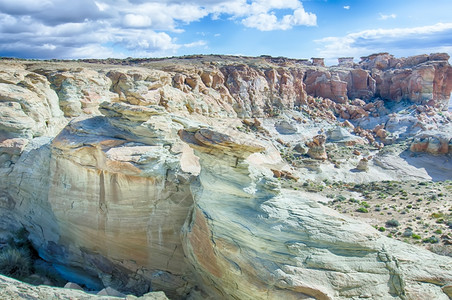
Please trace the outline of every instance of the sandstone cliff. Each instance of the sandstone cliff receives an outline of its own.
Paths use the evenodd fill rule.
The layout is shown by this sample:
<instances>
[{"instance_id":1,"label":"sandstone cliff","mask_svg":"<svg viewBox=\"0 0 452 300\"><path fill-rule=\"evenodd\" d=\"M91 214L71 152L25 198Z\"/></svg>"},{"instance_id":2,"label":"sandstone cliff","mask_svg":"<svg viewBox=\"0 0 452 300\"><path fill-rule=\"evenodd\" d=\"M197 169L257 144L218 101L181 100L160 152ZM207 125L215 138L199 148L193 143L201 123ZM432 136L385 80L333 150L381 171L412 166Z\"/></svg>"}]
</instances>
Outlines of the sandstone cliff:
<instances>
[{"instance_id":1,"label":"sandstone cliff","mask_svg":"<svg viewBox=\"0 0 452 300\"><path fill-rule=\"evenodd\" d=\"M445 111L452 87L452 69L445 55L435 54L398 60L386 53L363 58L360 63L329 68L304 61L268 58L248 58L216 56L143 61L132 66L91 62L43 62L3 60L0 75L0 227L3 237L23 226L29 233L29 238L40 257L50 262L67 279L95 289L110 286L122 292L141 295L153 290L162 290L171 298L286 298L349 299L353 297L420 299L433 295L439 299L451 298L452 261L419 248L386 238L369 226L331 211L294 190L283 189L275 176L295 179L311 170L321 170L327 164L340 165L340 161L327 154L325 140L348 145L368 144L375 149L400 141L413 142L411 151L446 155L451 152L450 114ZM390 166L390 153L383 151L377 155L379 165L368 162L371 167L392 178L417 177L417 169ZM279 155L293 146L302 154L309 153L301 169L295 170ZM390 108L405 100L410 102L401 114L393 113ZM337 125L350 130L320 132ZM340 180L347 180L356 173L350 172L338 175ZM358 180L377 180L364 172Z\"/></svg>"}]
</instances>

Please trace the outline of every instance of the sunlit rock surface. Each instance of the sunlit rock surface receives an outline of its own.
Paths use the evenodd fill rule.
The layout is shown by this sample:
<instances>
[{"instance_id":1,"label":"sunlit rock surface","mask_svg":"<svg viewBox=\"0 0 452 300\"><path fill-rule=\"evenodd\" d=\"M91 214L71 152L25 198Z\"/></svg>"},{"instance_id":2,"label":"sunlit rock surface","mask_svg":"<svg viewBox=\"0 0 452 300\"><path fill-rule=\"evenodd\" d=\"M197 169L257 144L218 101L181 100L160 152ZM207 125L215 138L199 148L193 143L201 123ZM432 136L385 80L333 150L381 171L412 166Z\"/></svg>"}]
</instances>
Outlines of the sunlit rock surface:
<instances>
[{"instance_id":1,"label":"sunlit rock surface","mask_svg":"<svg viewBox=\"0 0 452 300\"><path fill-rule=\"evenodd\" d=\"M127 294L142 295L153 290L163 290L170 298L307 299L349 299L355 297L415 299L451 297L451 259L383 237L370 226L340 215L295 191L281 188L277 178L329 178L365 181L408 178L417 179L452 178L447 157L451 153L449 112L441 112L452 91L452 76L447 54L434 54L398 60L387 53L362 58L361 63L332 67L295 60L268 57L252 58L219 56L149 60L133 65L108 64L102 61L82 62L48 62L0 60L0 233L2 238L23 227L40 256L51 263L66 279L97 290L110 287ZM367 163L368 172L350 172L352 163L329 164L329 153L335 143L349 146L370 145L376 149L376 156ZM282 147L297 149L297 155L312 155L313 168L295 169L280 156ZM402 141L410 142L412 156L383 148ZM434 153L440 175L429 172L424 168L431 160L422 153ZM422 165L412 163L419 154ZM407 100L406 108L395 110Z\"/></svg>"},{"instance_id":2,"label":"sunlit rock surface","mask_svg":"<svg viewBox=\"0 0 452 300\"><path fill-rule=\"evenodd\" d=\"M217 297L243 299L343 299L360 298L383 299L393 298L404 299L421 299L428 296L438 299L447 299L450 294L447 287L452 277L452 260L382 236L372 227L341 215L296 192L277 188L278 184L260 164L255 164L252 153L260 150L247 139L237 139L218 133L206 134L201 130L196 132L182 132L181 137L193 147L200 158L201 172L198 182L192 184L195 207L184 228L184 247L189 259L206 290ZM219 152L224 146L227 150Z\"/></svg>"}]
</instances>

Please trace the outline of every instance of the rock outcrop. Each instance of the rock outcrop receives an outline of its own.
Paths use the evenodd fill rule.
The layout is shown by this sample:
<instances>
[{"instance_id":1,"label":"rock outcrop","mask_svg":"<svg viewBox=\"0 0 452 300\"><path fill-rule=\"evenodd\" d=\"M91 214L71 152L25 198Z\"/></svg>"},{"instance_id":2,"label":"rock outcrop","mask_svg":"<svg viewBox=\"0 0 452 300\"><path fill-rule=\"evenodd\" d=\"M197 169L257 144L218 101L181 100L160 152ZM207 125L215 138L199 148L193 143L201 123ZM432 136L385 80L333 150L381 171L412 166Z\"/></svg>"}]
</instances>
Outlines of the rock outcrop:
<instances>
[{"instance_id":1,"label":"rock outcrop","mask_svg":"<svg viewBox=\"0 0 452 300\"><path fill-rule=\"evenodd\" d=\"M189 189L190 173L182 171L180 161L187 151L181 143L174 141L182 125L171 121L170 115L159 107L154 108L118 103L103 103L100 108L108 118L100 117L74 119L50 144L38 145L46 151L32 149L25 162L21 160L6 179L12 186L18 179L21 185L7 190L8 196L15 192L13 203L21 202L16 209L21 216L16 217L30 232L30 236L41 257L53 263L60 272L92 288L111 286L123 292L141 295L154 289L167 291L169 296L184 295L188 287L185 262L179 233L193 202ZM34 160L33 168L28 167L27 163ZM39 205L34 197L39 197Z\"/></svg>"},{"instance_id":2,"label":"rock outcrop","mask_svg":"<svg viewBox=\"0 0 452 300\"><path fill-rule=\"evenodd\" d=\"M386 53L381 53L362 58L360 65L363 69L369 70L376 83L376 95L384 99L390 99L394 101L407 100L417 103L425 102L431 100L434 104L446 111L448 107L452 83L449 79L452 74L452 70L448 62L450 55L443 53L437 53L429 55L422 55L406 58L399 59Z\"/></svg>"},{"instance_id":3,"label":"rock outcrop","mask_svg":"<svg viewBox=\"0 0 452 300\"><path fill-rule=\"evenodd\" d=\"M207 56L190 59L145 60L133 66L125 66L79 62L48 62L1 60L0 75L0 238L6 240L13 231L25 228L28 238L40 257L49 262L68 280L96 290L111 288L123 294L143 295L153 290L162 290L172 299L266 298L271 299L349 299L353 297L415 299L430 297L444 299L451 296L450 285L452 279L450 259L384 237L371 227L333 212L294 190L281 189L281 180L297 181L299 177L279 155L288 150L317 164L328 164L327 146L330 142L348 146L370 144L377 149L401 139L415 137L411 150L440 154L451 153L451 141L430 131L447 129L448 113L437 114L452 90L451 68L445 55L437 54L398 60L385 53L364 58L361 63L328 68L319 60L311 64L304 61L286 59ZM391 106L401 100L413 101L414 105L403 114L388 114ZM326 125L334 129L326 137L318 127ZM33 295L46 295L37 290L27 287ZM369 164L363 162L358 169L365 171ZM339 121L351 131L338 127Z\"/></svg>"},{"instance_id":4,"label":"rock outcrop","mask_svg":"<svg viewBox=\"0 0 452 300\"><path fill-rule=\"evenodd\" d=\"M327 159L327 155L325 146L326 136L324 135L318 135L314 137L312 141L306 143L306 145L309 149L307 153L310 157L316 159L321 160L325 160Z\"/></svg>"},{"instance_id":5,"label":"rock outcrop","mask_svg":"<svg viewBox=\"0 0 452 300\"><path fill-rule=\"evenodd\" d=\"M148 293L139 298L132 295L121 297L105 297L110 295L98 295L81 291L77 289L69 288L58 288L46 286L35 286L23 283L19 281L0 275L0 297L3 299L28 300L53 299L57 300L70 299L91 300L96 299L112 299L145 300L166 300L168 299L163 292L154 292Z\"/></svg>"},{"instance_id":6,"label":"rock outcrop","mask_svg":"<svg viewBox=\"0 0 452 300\"><path fill-rule=\"evenodd\" d=\"M429 153L434 155L438 155L452 153L452 135L450 131L446 132L432 131L425 131L427 132L422 132L414 137L414 140L410 146L410 150L414 152L424 152Z\"/></svg>"},{"instance_id":7,"label":"rock outcrop","mask_svg":"<svg viewBox=\"0 0 452 300\"><path fill-rule=\"evenodd\" d=\"M222 134L201 129L197 131L181 131L181 138L192 146L200 158L201 170L199 181L192 185L195 207L184 228L184 249L206 291L215 298L258 299L345 299L360 298L383 299L421 299L427 297L446 299L451 296L448 287L452 279L452 259L433 255L428 252L382 236L369 226L342 216L312 200L302 197L295 191L281 190L257 161L252 153L263 150L258 145L250 144L249 139L238 139Z\"/></svg>"}]
</instances>

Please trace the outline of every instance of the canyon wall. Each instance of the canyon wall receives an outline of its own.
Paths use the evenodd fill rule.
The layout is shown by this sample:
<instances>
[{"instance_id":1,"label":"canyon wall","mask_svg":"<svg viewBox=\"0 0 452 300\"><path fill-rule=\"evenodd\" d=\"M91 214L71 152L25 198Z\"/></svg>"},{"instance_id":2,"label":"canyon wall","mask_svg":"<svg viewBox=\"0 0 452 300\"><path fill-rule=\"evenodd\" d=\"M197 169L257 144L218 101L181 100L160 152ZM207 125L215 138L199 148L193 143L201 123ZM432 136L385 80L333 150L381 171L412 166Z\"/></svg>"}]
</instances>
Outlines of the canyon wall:
<instances>
[{"instance_id":1,"label":"canyon wall","mask_svg":"<svg viewBox=\"0 0 452 300\"><path fill-rule=\"evenodd\" d=\"M293 191L282 190L273 173L283 162L270 137L252 133L244 135L237 131L245 120L259 129L258 117L269 118L278 116L286 110L302 111L311 117L334 122L339 118L352 121L386 114L386 106L404 100L413 102L423 116L445 108L452 89L452 68L445 53L402 59L382 54L363 58L361 63L329 68L303 61L270 58L204 57L148 61L132 66L79 62L47 62L3 60L0 75L0 230L4 236L23 227L29 232L29 238L41 257L50 262L68 279L95 289L110 286L120 291L141 295L153 290L163 290L171 298L289 298L346 299L352 297L418 299L430 294L444 300L451 296L451 260L383 237L371 227L335 214Z\"/></svg>"}]
</instances>

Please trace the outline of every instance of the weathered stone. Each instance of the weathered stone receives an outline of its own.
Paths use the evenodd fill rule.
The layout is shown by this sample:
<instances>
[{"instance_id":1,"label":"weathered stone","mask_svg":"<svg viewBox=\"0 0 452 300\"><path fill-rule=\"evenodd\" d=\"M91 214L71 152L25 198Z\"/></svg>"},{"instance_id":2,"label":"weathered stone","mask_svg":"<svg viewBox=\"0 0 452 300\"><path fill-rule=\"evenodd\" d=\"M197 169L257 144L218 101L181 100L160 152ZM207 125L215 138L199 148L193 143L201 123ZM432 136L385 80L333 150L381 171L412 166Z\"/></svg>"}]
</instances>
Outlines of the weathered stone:
<instances>
[{"instance_id":1,"label":"weathered stone","mask_svg":"<svg viewBox=\"0 0 452 300\"><path fill-rule=\"evenodd\" d=\"M199 156L202 170L199 182L194 183L196 192L194 198L196 207L183 229L185 251L205 290L222 298L254 299L259 298L282 299L348 299L362 297L377 299L397 298L416 299L419 286L438 299L445 299L447 290L443 288L451 279L452 269L449 258L438 256L419 248L415 250L410 245L381 236L377 231L369 226L340 215L311 200L302 197L295 191L274 189L274 183L265 172L260 173L261 167L242 157L232 166L228 155L220 155L207 144L201 146L187 136L182 136L184 140L192 145ZM235 152L242 148L242 144L230 144ZM442 267L435 268L436 263Z\"/></svg>"},{"instance_id":2,"label":"weathered stone","mask_svg":"<svg viewBox=\"0 0 452 300\"><path fill-rule=\"evenodd\" d=\"M132 67L68 62L60 63L2 60L0 71L0 233L17 231L22 225L29 233L29 239L42 258L52 263L66 279L100 290L107 286L123 293L145 294L150 290L164 290L171 298L306 299L398 298L403 299L447 299L451 277L450 260L385 238L370 227L329 210L303 194L279 188L282 183L273 177L296 180L301 173L288 167L272 144L276 142L290 150L293 144L308 141L310 159L298 155L305 168L320 171L328 166L324 135L314 136L321 126L332 127L338 116L348 120L343 125L354 129L355 136L340 128L328 133L329 139L346 139L350 136L377 146L375 135L386 142L401 140L419 131L412 148L434 154L451 153L452 141L447 133L451 115L436 113L450 93L451 68L443 55L397 59L387 54L369 56L354 67L328 68L286 59L223 58L192 60L171 59L151 61ZM384 102L403 100L415 101L410 120L402 114L389 114ZM273 126L283 118L298 130L291 135L272 137ZM373 166L363 158L356 167L359 171ZM1 298L10 299L9 290L0 289ZM399 168L400 158L384 170ZM354 173L367 181L372 173ZM424 131L431 127L440 129L441 134ZM306 151L296 145L293 149L301 154ZM27 291L34 295L34 288L26 286ZM244 123L249 134L242 133ZM37 294L44 300L49 294ZM384 122L385 128L374 127Z\"/></svg>"},{"instance_id":3,"label":"weathered stone","mask_svg":"<svg viewBox=\"0 0 452 300\"><path fill-rule=\"evenodd\" d=\"M275 124L275 128L279 133L284 134L293 134L297 133L298 130L296 126L285 120L281 120L283 121L280 121Z\"/></svg>"},{"instance_id":4,"label":"weathered stone","mask_svg":"<svg viewBox=\"0 0 452 300\"><path fill-rule=\"evenodd\" d=\"M368 171L369 167L368 166L368 158L365 158L365 157L361 159L358 164L356 168L357 170L362 171Z\"/></svg>"},{"instance_id":5,"label":"weathered stone","mask_svg":"<svg viewBox=\"0 0 452 300\"><path fill-rule=\"evenodd\" d=\"M61 288L46 286L44 285L36 286L28 284L0 275L0 298L3 299L27 300L32 299L53 299L57 300L72 299L88 300L99 299L108 299L104 296L111 296L110 294L106 295L95 295L91 293L86 293L80 290L72 288ZM153 300L166 300L168 299L163 292L151 292L139 297L121 295L119 299Z\"/></svg>"},{"instance_id":6,"label":"weathered stone","mask_svg":"<svg viewBox=\"0 0 452 300\"><path fill-rule=\"evenodd\" d=\"M77 284L72 282L69 282L65 284L64 288L69 289L79 290L83 291L83 289L84 288L80 287L81 286Z\"/></svg>"},{"instance_id":7,"label":"weathered stone","mask_svg":"<svg viewBox=\"0 0 452 300\"><path fill-rule=\"evenodd\" d=\"M325 146L326 136L324 135L318 135L314 137L313 137L312 141L306 143L306 146L309 147L307 154L312 158L320 160L324 160L328 159Z\"/></svg>"},{"instance_id":8,"label":"weathered stone","mask_svg":"<svg viewBox=\"0 0 452 300\"><path fill-rule=\"evenodd\" d=\"M98 296L106 296L121 297L125 297L126 295L122 293L121 293L114 289L110 287L106 287L97 293Z\"/></svg>"},{"instance_id":9,"label":"weathered stone","mask_svg":"<svg viewBox=\"0 0 452 300\"><path fill-rule=\"evenodd\" d=\"M435 155L439 155L443 154L452 153L450 150L450 145L452 138L451 132L444 133L440 132L430 132L426 131L428 132L423 132L417 135L414 139L409 149L414 152L426 152Z\"/></svg>"}]
</instances>

